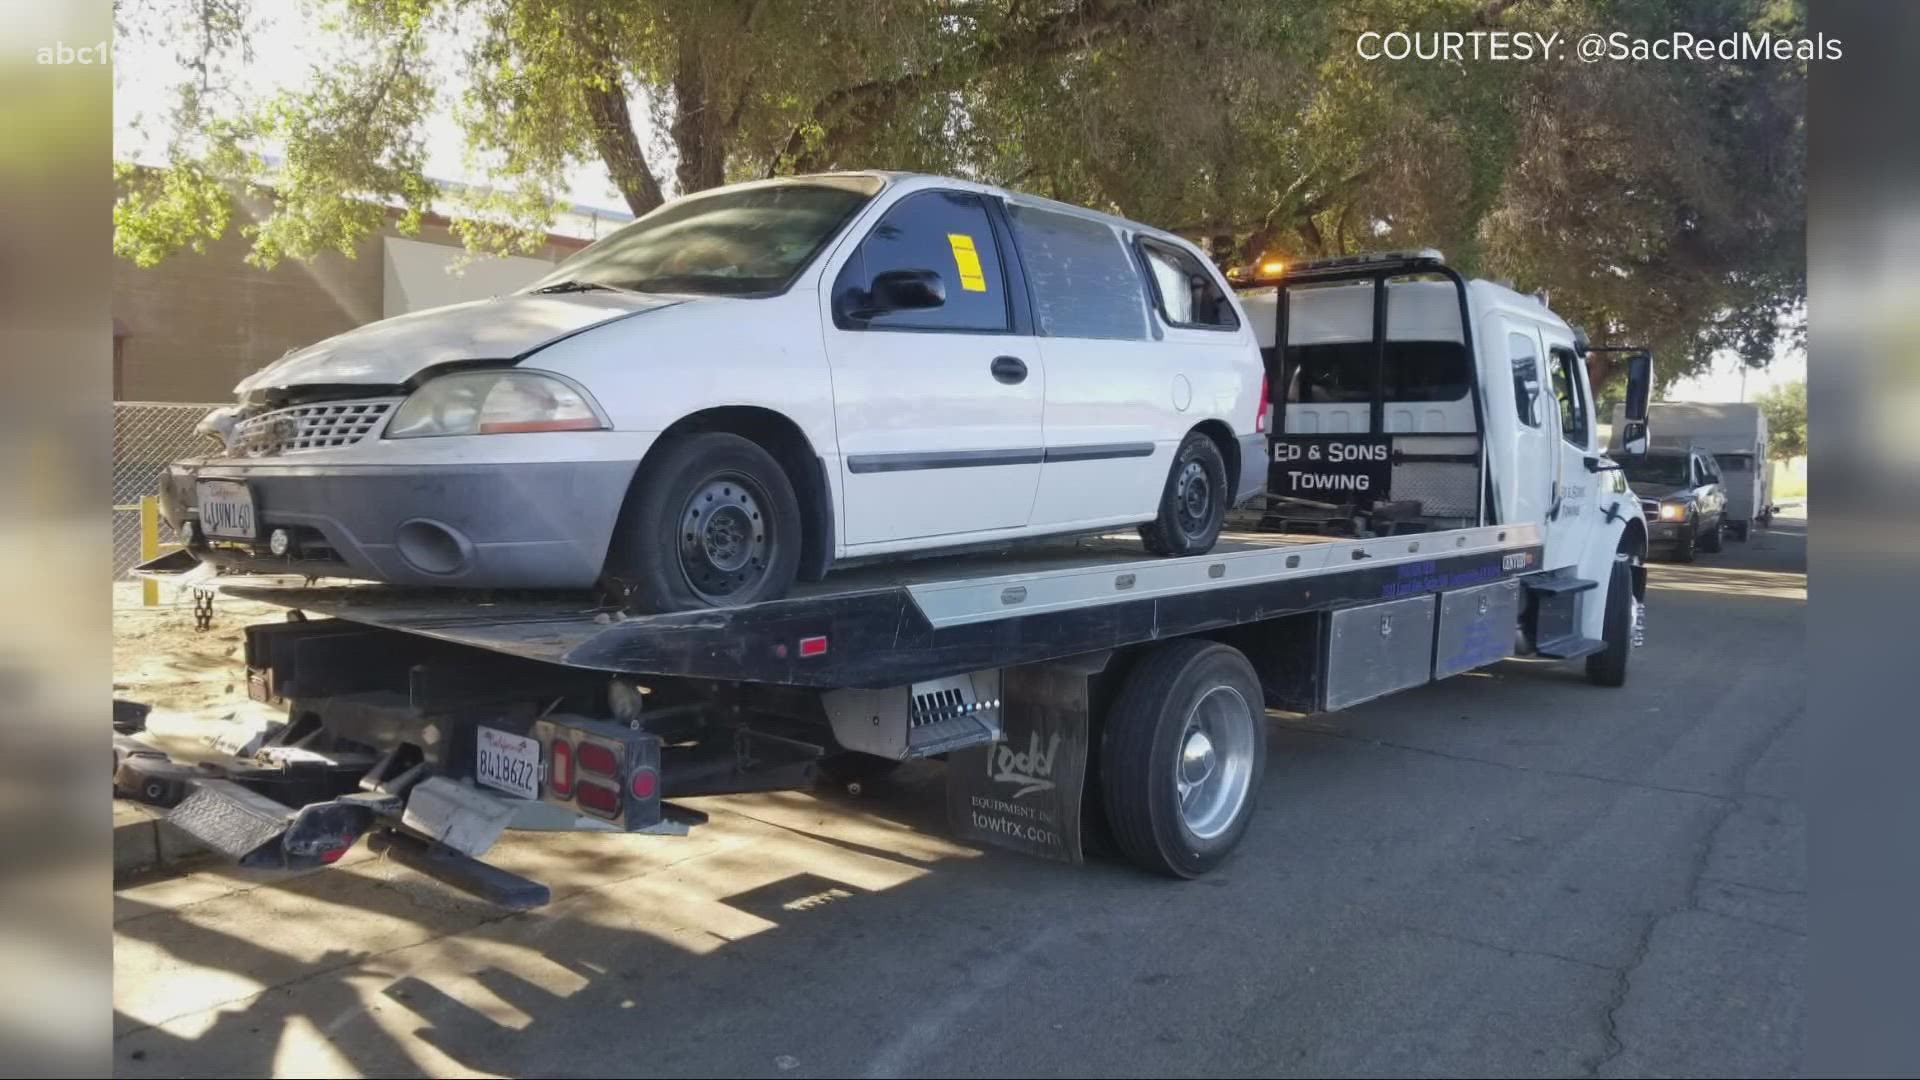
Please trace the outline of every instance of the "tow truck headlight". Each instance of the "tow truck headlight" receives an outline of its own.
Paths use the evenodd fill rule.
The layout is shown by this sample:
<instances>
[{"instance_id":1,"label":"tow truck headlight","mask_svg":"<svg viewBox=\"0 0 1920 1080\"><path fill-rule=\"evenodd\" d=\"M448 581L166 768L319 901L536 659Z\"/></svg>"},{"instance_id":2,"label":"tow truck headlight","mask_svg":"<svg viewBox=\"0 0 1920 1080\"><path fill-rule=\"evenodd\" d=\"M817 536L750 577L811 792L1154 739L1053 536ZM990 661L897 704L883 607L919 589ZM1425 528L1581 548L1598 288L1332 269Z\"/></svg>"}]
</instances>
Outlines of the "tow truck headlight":
<instances>
[{"instance_id":1,"label":"tow truck headlight","mask_svg":"<svg viewBox=\"0 0 1920 1080\"><path fill-rule=\"evenodd\" d=\"M1665 502L1660 505L1659 516L1661 521L1682 521L1687 517L1688 505L1683 502Z\"/></svg>"},{"instance_id":2,"label":"tow truck headlight","mask_svg":"<svg viewBox=\"0 0 1920 1080\"><path fill-rule=\"evenodd\" d=\"M602 430L608 426L584 391L553 375L518 370L493 370L455 373L434 378L420 387L398 408L384 435L389 438L528 432Z\"/></svg>"}]
</instances>

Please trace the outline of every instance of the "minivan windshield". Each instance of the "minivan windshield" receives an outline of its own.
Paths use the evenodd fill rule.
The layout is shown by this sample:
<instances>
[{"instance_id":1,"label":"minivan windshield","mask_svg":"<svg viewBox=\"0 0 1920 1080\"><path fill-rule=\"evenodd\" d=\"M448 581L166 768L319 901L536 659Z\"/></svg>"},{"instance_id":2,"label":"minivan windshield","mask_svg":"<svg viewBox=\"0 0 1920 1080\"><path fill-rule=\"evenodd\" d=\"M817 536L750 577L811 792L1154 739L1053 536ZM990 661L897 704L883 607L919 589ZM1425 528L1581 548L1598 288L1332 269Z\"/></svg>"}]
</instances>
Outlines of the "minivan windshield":
<instances>
[{"instance_id":1,"label":"minivan windshield","mask_svg":"<svg viewBox=\"0 0 1920 1080\"><path fill-rule=\"evenodd\" d=\"M1628 457L1622 464L1622 468L1629 481L1636 485L1644 485L1656 488L1681 488L1689 486L1688 470L1689 458L1684 454L1657 454L1651 453L1636 458Z\"/></svg>"},{"instance_id":2,"label":"minivan windshield","mask_svg":"<svg viewBox=\"0 0 1920 1080\"><path fill-rule=\"evenodd\" d=\"M881 189L881 179L867 176L822 176L694 196L669 202L568 258L526 291L560 291L594 287L732 296L765 296L783 292L847 221Z\"/></svg>"}]
</instances>

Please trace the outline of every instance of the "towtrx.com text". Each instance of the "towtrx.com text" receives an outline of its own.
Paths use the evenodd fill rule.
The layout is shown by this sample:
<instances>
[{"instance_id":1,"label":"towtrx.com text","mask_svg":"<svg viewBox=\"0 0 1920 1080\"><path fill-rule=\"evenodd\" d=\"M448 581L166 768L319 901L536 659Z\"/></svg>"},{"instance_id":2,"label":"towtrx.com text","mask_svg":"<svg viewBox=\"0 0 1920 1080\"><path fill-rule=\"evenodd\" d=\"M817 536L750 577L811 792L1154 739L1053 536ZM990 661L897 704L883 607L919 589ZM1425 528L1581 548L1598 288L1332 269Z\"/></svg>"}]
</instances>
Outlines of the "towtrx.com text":
<instances>
[{"instance_id":1,"label":"towtrx.com text","mask_svg":"<svg viewBox=\"0 0 1920 1080\"><path fill-rule=\"evenodd\" d=\"M1713 38L1684 31L1649 37L1624 32L1568 34L1557 32L1489 30L1459 31L1367 31L1355 36L1355 53L1366 61L1557 61L1574 57L1583 62L1796 61L1839 60L1843 58L1843 41L1825 34L1796 38L1756 31Z\"/></svg>"}]
</instances>

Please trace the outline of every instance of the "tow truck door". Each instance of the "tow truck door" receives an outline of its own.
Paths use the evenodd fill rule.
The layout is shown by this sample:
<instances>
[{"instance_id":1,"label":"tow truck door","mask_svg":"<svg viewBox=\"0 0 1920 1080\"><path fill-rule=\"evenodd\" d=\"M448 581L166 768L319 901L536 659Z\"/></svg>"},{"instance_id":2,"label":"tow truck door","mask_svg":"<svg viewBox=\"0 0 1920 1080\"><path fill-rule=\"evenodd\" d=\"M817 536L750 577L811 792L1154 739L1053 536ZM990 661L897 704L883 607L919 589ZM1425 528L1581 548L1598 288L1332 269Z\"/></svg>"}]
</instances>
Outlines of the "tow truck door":
<instances>
[{"instance_id":1,"label":"tow truck door","mask_svg":"<svg viewBox=\"0 0 1920 1080\"><path fill-rule=\"evenodd\" d=\"M1503 317L1494 320L1495 333L1486 335L1490 346L1496 342L1504 346L1510 369L1515 416L1508 468L1512 471L1511 506L1503 511L1504 520L1548 524L1559 480L1559 443L1555 402L1548 388L1546 355L1536 326L1526 321ZM1502 417L1491 417L1490 434L1506 426ZM1490 411L1498 399L1489 394Z\"/></svg>"},{"instance_id":2,"label":"tow truck door","mask_svg":"<svg viewBox=\"0 0 1920 1080\"><path fill-rule=\"evenodd\" d=\"M1587 460L1598 455L1594 409L1584 361L1577 355L1571 336L1560 327L1544 325L1539 328L1546 351L1547 384L1550 394L1544 402L1548 423L1542 425L1553 447L1554 484L1546 518L1545 567L1552 568L1582 563L1591 533L1599 526L1598 505L1602 476L1588 468Z\"/></svg>"}]
</instances>

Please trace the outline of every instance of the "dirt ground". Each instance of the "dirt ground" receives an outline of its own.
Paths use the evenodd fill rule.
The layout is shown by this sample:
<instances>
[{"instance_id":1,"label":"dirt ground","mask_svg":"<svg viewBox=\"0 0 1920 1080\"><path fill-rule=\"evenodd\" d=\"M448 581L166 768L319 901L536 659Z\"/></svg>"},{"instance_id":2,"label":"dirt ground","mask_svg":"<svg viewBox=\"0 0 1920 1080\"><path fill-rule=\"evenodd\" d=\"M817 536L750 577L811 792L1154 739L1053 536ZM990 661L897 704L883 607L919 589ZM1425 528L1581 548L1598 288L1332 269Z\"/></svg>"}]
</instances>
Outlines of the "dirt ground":
<instances>
[{"instance_id":1,"label":"dirt ground","mask_svg":"<svg viewBox=\"0 0 1920 1080\"><path fill-rule=\"evenodd\" d=\"M283 609L216 595L214 620L207 632L195 629L191 590L161 588L158 606L143 607L140 583L115 583L113 613L113 697L151 705L158 715L174 714L201 720L234 719L249 707L243 657L244 627L256 622L286 618Z\"/></svg>"}]
</instances>

